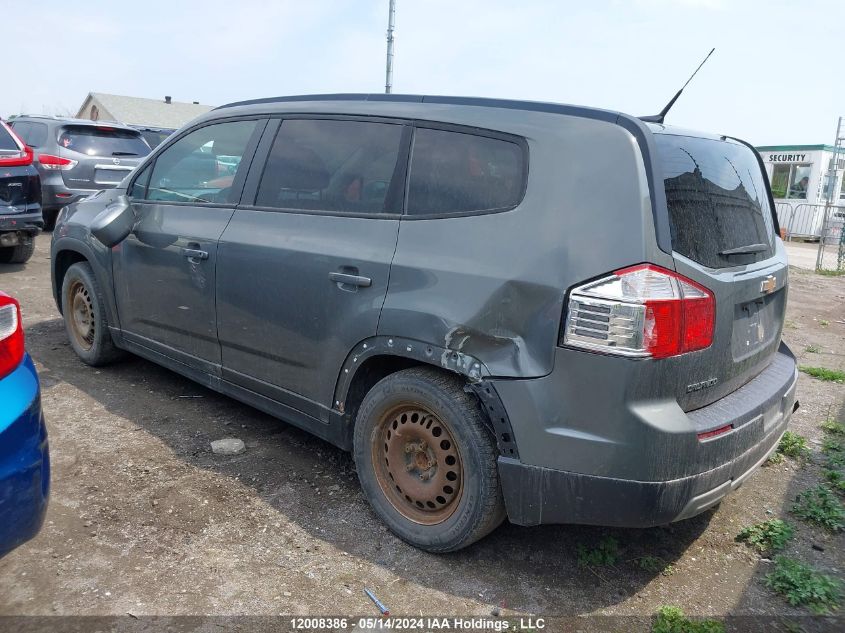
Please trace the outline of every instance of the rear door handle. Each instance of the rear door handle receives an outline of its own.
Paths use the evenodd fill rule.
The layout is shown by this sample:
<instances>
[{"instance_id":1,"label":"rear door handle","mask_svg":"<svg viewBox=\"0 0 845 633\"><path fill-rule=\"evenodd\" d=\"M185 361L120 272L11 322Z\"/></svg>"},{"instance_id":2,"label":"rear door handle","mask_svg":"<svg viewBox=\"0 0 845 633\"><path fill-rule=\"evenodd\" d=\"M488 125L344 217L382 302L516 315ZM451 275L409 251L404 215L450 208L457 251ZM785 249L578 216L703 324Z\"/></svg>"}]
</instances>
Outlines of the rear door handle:
<instances>
[{"instance_id":1,"label":"rear door handle","mask_svg":"<svg viewBox=\"0 0 845 633\"><path fill-rule=\"evenodd\" d=\"M372 278L344 273L334 272L330 272L328 276L330 280L339 284L346 284L361 287L369 287L372 283Z\"/></svg>"},{"instance_id":2,"label":"rear door handle","mask_svg":"<svg viewBox=\"0 0 845 633\"><path fill-rule=\"evenodd\" d=\"M204 260L208 258L208 252L198 249L187 248L183 248L183 256L184 256L190 259L200 260Z\"/></svg>"}]
</instances>

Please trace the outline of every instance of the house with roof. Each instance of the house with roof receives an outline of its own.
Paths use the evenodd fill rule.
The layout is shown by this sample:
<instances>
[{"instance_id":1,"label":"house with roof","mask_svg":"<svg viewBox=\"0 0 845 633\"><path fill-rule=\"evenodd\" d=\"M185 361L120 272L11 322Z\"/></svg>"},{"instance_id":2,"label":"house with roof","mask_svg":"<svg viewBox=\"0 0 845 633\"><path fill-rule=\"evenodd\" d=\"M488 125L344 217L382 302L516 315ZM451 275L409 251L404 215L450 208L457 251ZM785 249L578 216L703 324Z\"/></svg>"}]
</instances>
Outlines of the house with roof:
<instances>
[{"instance_id":1,"label":"house with roof","mask_svg":"<svg viewBox=\"0 0 845 633\"><path fill-rule=\"evenodd\" d=\"M165 96L162 100L92 92L87 96L77 113L76 117L98 121L115 121L139 127L162 128L176 129L200 115L211 110L214 106L204 105L195 101L191 103L173 101L171 96Z\"/></svg>"}]
</instances>

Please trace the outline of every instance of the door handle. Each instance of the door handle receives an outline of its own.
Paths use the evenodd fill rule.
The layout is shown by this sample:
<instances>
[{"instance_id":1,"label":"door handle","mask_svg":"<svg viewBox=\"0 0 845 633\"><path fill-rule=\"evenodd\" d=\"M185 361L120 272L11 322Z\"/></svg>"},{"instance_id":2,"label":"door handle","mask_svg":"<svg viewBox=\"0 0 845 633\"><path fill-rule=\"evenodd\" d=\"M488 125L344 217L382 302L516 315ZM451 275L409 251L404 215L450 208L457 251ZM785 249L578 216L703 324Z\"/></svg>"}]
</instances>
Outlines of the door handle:
<instances>
[{"instance_id":1,"label":"door handle","mask_svg":"<svg viewBox=\"0 0 845 633\"><path fill-rule=\"evenodd\" d=\"M208 258L208 252L198 249L187 248L183 248L183 256L193 260L204 260Z\"/></svg>"},{"instance_id":2,"label":"door handle","mask_svg":"<svg viewBox=\"0 0 845 633\"><path fill-rule=\"evenodd\" d=\"M330 280L339 284L346 284L361 287L369 287L372 283L372 278L344 273L334 272L330 272L328 276Z\"/></svg>"}]
</instances>

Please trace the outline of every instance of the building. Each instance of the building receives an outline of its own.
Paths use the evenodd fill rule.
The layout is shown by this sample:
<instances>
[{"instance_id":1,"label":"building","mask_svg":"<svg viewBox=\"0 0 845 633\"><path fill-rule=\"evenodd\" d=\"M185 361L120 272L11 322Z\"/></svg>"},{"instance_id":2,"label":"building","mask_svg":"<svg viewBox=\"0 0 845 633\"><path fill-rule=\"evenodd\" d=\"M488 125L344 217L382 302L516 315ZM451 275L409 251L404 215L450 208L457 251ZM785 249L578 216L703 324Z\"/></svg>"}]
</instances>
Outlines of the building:
<instances>
[{"instance_id":1,"label":"building","mask_svg":"<svg viewBox=\"0 0 845 633\"><path fill-rule=\"evenodd\" d=\"M77 118L108 121L115 121L130 125L141 127L177 129L198 116L210 110L214 107L197 103L174 102L169 95L161 100L90 92L77 112Z\"/></svg>"},{"instance_id":2,"label":"building","mask_svg":"<svg viewBox=\"0 0 845 633\"><path fill-rule=\"evenodd\" d=\"M761 146L756 148L763 160L770 183L777 210L779 223L789 236L814 239L820 237L824 227L825 205L827 201L831 165L836 147L828 145L781 145L777 146ZM839 153L837 161L833 186L835 204L844 207L835 211L827 230L839 228L845 209L845 154Z\"/></svg>"}]
</instances>

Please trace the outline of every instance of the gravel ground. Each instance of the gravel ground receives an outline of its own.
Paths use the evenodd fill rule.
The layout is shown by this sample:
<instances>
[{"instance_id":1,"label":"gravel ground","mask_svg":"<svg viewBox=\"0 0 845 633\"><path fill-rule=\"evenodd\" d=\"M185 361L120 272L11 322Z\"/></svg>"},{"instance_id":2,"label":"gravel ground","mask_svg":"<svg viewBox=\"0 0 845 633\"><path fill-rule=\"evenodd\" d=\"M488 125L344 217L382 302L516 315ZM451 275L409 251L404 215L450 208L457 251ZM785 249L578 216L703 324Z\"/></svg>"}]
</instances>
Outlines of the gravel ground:
<instances>
[{"instance_id":1,"label":"gravel ground","mask_svg":"<svg viewBox=\"0 0 845 633\"><path fill-rule=\"evenodd\" d=\"M506 524L484 540L457 554L436 556L420 552L398 540L373 516L359 489L350 457L320 440L148 362L134 357L104 369L85 367L72 352L50 292L49 235L38 237L36 255L26 266L0 268L0 288L21 299L29 349L41 375L54 471L51 506L39 537L0 560L0 615L76 615L335 614L378 615L361 590L370 586L394 614L490 614L497 606L506 615L650 615L663 604L674 604L695 615L774 615L794 619L808 612L789 606L763 586L762 579L772 566L733 539L741 527L772 517L786 517L794 494L818 481L820 468L789 461L762 469L717 509L694 519L662 528L630 530L570 526L518 527ZM793 268L785 338L803 363L845 370L845 278L820 277ZM821 435L818 425L829 414L845 421L845 385L820 382L801 374L797 393L801 404L791 428L807 436L817 454ZM794 521L799 528L786 553L845 579L843 538ZM620 558L613 567L579 567L577 545L595 546L607 534L619 540ZM212 454L209 442L228 437L242 438L247 451L230 457ZM664 573L639 569L638 558L658 555L671 569Z\"/></svg>"}]
</instances>

